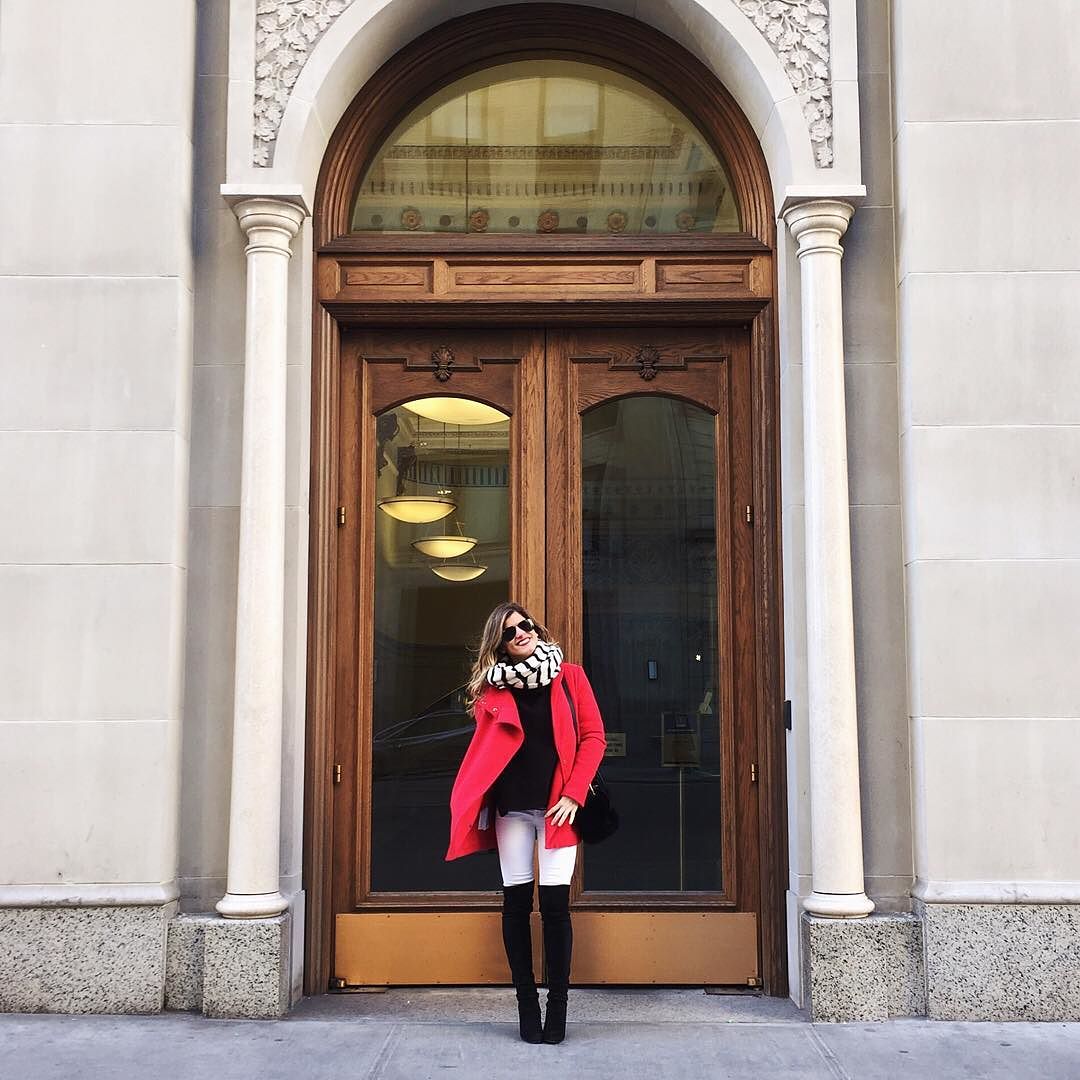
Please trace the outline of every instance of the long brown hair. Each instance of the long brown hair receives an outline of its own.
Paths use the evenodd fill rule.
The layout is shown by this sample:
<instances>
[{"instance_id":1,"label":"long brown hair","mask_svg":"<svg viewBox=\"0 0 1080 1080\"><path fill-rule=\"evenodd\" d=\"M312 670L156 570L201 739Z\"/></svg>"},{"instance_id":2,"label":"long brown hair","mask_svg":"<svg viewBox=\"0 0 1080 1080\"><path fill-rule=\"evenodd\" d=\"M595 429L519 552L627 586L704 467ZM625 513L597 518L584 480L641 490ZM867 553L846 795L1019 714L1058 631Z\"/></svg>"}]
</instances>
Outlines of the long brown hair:
<instances>
[{"instance_id":1,"label":"long brown hair","mask_svg":"<svg viewBox=\"0 0 1080 1080\"><path fill-rule=\"evenodd\" d=\"M505 619L514 612L535 623L538 638L546 643L553 640L548 629L516 602L502 602L495 607L485 621L476 656L466 688L466 705L471 709L486 684L486 674L493 665L505 658L506 654L502 639L502 635Z\"/></svg>"}]
</instances>

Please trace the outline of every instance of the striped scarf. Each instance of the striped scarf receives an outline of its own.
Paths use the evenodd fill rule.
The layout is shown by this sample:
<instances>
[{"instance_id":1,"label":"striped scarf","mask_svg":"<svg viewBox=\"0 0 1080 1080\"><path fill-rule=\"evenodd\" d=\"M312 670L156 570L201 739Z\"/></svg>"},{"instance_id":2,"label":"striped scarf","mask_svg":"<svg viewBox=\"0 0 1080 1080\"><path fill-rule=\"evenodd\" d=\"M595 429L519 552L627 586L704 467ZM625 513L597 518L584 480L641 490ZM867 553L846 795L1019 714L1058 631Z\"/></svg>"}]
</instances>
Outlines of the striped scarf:
<instances>
[{"instance_id":1,"label":"striped scarf","mask_svg":"<svg viewBox=\"0 0 1080 1080\"><path fill-rule=\"evenodd\" d=\"M488 683L495 688L535 689L549 685L559 672L564 655L557 644L540 640L531 655L519 661L497 663L490 668L486 677Z\"/></svg>"}]
</instances>

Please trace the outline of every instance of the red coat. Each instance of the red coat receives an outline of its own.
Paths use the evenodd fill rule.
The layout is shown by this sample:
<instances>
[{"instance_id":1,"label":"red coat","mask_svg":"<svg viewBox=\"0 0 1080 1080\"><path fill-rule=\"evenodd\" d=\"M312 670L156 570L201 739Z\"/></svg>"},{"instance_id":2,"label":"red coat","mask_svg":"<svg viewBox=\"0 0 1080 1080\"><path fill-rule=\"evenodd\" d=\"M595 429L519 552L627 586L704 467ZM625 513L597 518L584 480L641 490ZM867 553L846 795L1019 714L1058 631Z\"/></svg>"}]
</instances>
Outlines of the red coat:
<instances>
[{"instance_id":1,"label":"red coat","mask_svg":"<svg viewBox=\"0 0 1080 1080\"><path fill-rule=\"evenodd\" d=\"M490 797L492 786L524 740L524 733L511 691L488 686L473 705L476 728L455 780L450 801L451 817L450 840L446 861L479 851L496 849L494 821L496 810ZM564 662L550 689L554 740L558 758L547 809L564 794L582 806L589 786L605 753L606 743L601 716L589 681L580 666ZM546 822L546 848L573 846L579 842L576 828L568 823L556 827L549 817ZM579 735L575 743L573 718L562 686L564 678L576 705Z\"/></svg>"}]
</instances>

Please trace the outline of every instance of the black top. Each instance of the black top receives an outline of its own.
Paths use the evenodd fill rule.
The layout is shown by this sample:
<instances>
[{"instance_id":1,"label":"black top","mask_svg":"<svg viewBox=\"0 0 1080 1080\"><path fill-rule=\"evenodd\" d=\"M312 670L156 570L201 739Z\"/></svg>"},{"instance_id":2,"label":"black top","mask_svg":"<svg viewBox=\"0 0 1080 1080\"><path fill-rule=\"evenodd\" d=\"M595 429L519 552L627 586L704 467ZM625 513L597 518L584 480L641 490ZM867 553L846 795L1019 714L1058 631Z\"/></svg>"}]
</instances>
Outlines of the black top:
<instances>
[{"instance_id":1,"label":"black top","mask_svg":"<svg viewBox=\"0 0 1080 1080\"><path fill-rule=\"evenodd\" d=\"M495 804L499 813L504 816L508 811L547 809L557 757L554 741L551 706L551 684L534 690L511 689L524 732L524 740L494 784Z\"/></svg>"}]
</instances>

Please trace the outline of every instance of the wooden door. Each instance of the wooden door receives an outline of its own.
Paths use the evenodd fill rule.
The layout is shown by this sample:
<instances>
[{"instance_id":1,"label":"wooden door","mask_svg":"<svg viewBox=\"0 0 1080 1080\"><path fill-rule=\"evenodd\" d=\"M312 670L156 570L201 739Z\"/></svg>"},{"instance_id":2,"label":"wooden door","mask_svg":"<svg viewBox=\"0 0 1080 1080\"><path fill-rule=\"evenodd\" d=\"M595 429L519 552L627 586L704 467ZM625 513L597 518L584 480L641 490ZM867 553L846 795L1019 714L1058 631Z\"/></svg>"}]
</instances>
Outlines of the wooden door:
<instances>
[{"instance_id":1,"label":"wooden door","mask_svg":"<svg viewBox=\"0 0 1080 1080\"><path fill-rule=\"evenodd\" d=\"M754 709L753 536L747 522L752 490L749 335L742 327L611 329L554 330L547 333L548 435L548 621L570 657L583 663L597 693L609 739L603 771L623 819L620 831L603 845L581 848L572 900L580 928L573 972L578 982L757 984L759 891Z\"/></svg>"},{"instance_id":2,"label":"wooden door","mask_svg":"<svg viewBox=\"0 0 1080 1080\"><path fill-rule=\"evenodd\" d=\"M752 539L742 516L751 501L748 333L738 328L514 331L453 329L442 331L364 331L347 337L342 353L340 485L348 533L337 588L340 698L335 759L345 763L334 806L335 978L339 985L506 983L500 931L497 858L487 853L444 865L449 785L470 733L455 691L468 667L464 649L493 603L510 595L547 620L571 659L584 662L605 710L610 746L604 770L625 819L620 834L596 848L582 847L573 894L577 930L573 976L575 983L758 983L757 803L753 796L754 733ZM429 526L397 521L392 500L420 495L453 501L455 510ZM487 424L446 423L446 412L415 404L431 398L477 401L499 410ZM417 540L456 532L477 545L441 565L417 549ZM468 582L435 580L439 565L484 567Z\"/></svg>"},{"instance_id":3,"label":"wooden door","mask_svg":"<svg viewBox=\"0 0 1080 1080\"><path fill-rule=\"evenodd\" d=\"M544 600L544 356L542 331L434 329L353 333L342 342L339 482L345 521L336 591L339 710L335 722L335 761L343 764L334 791L334 981L339 985L503 982L506 976L500 925L498 863L491 854L445 863L450 788L473 726L458 692L469 669L467 647L493 605L511 594L542 611ZM472 535L479 541L466 555L441 560L418 548L439 536ZM393 516L419 507L416 499L441 500L451 511L424 524ZM481 423L447 423L445 407L466 403L489 408ZM447 580L442 574L475 572L471 580Z\"/></svg>"}]
</instances>

